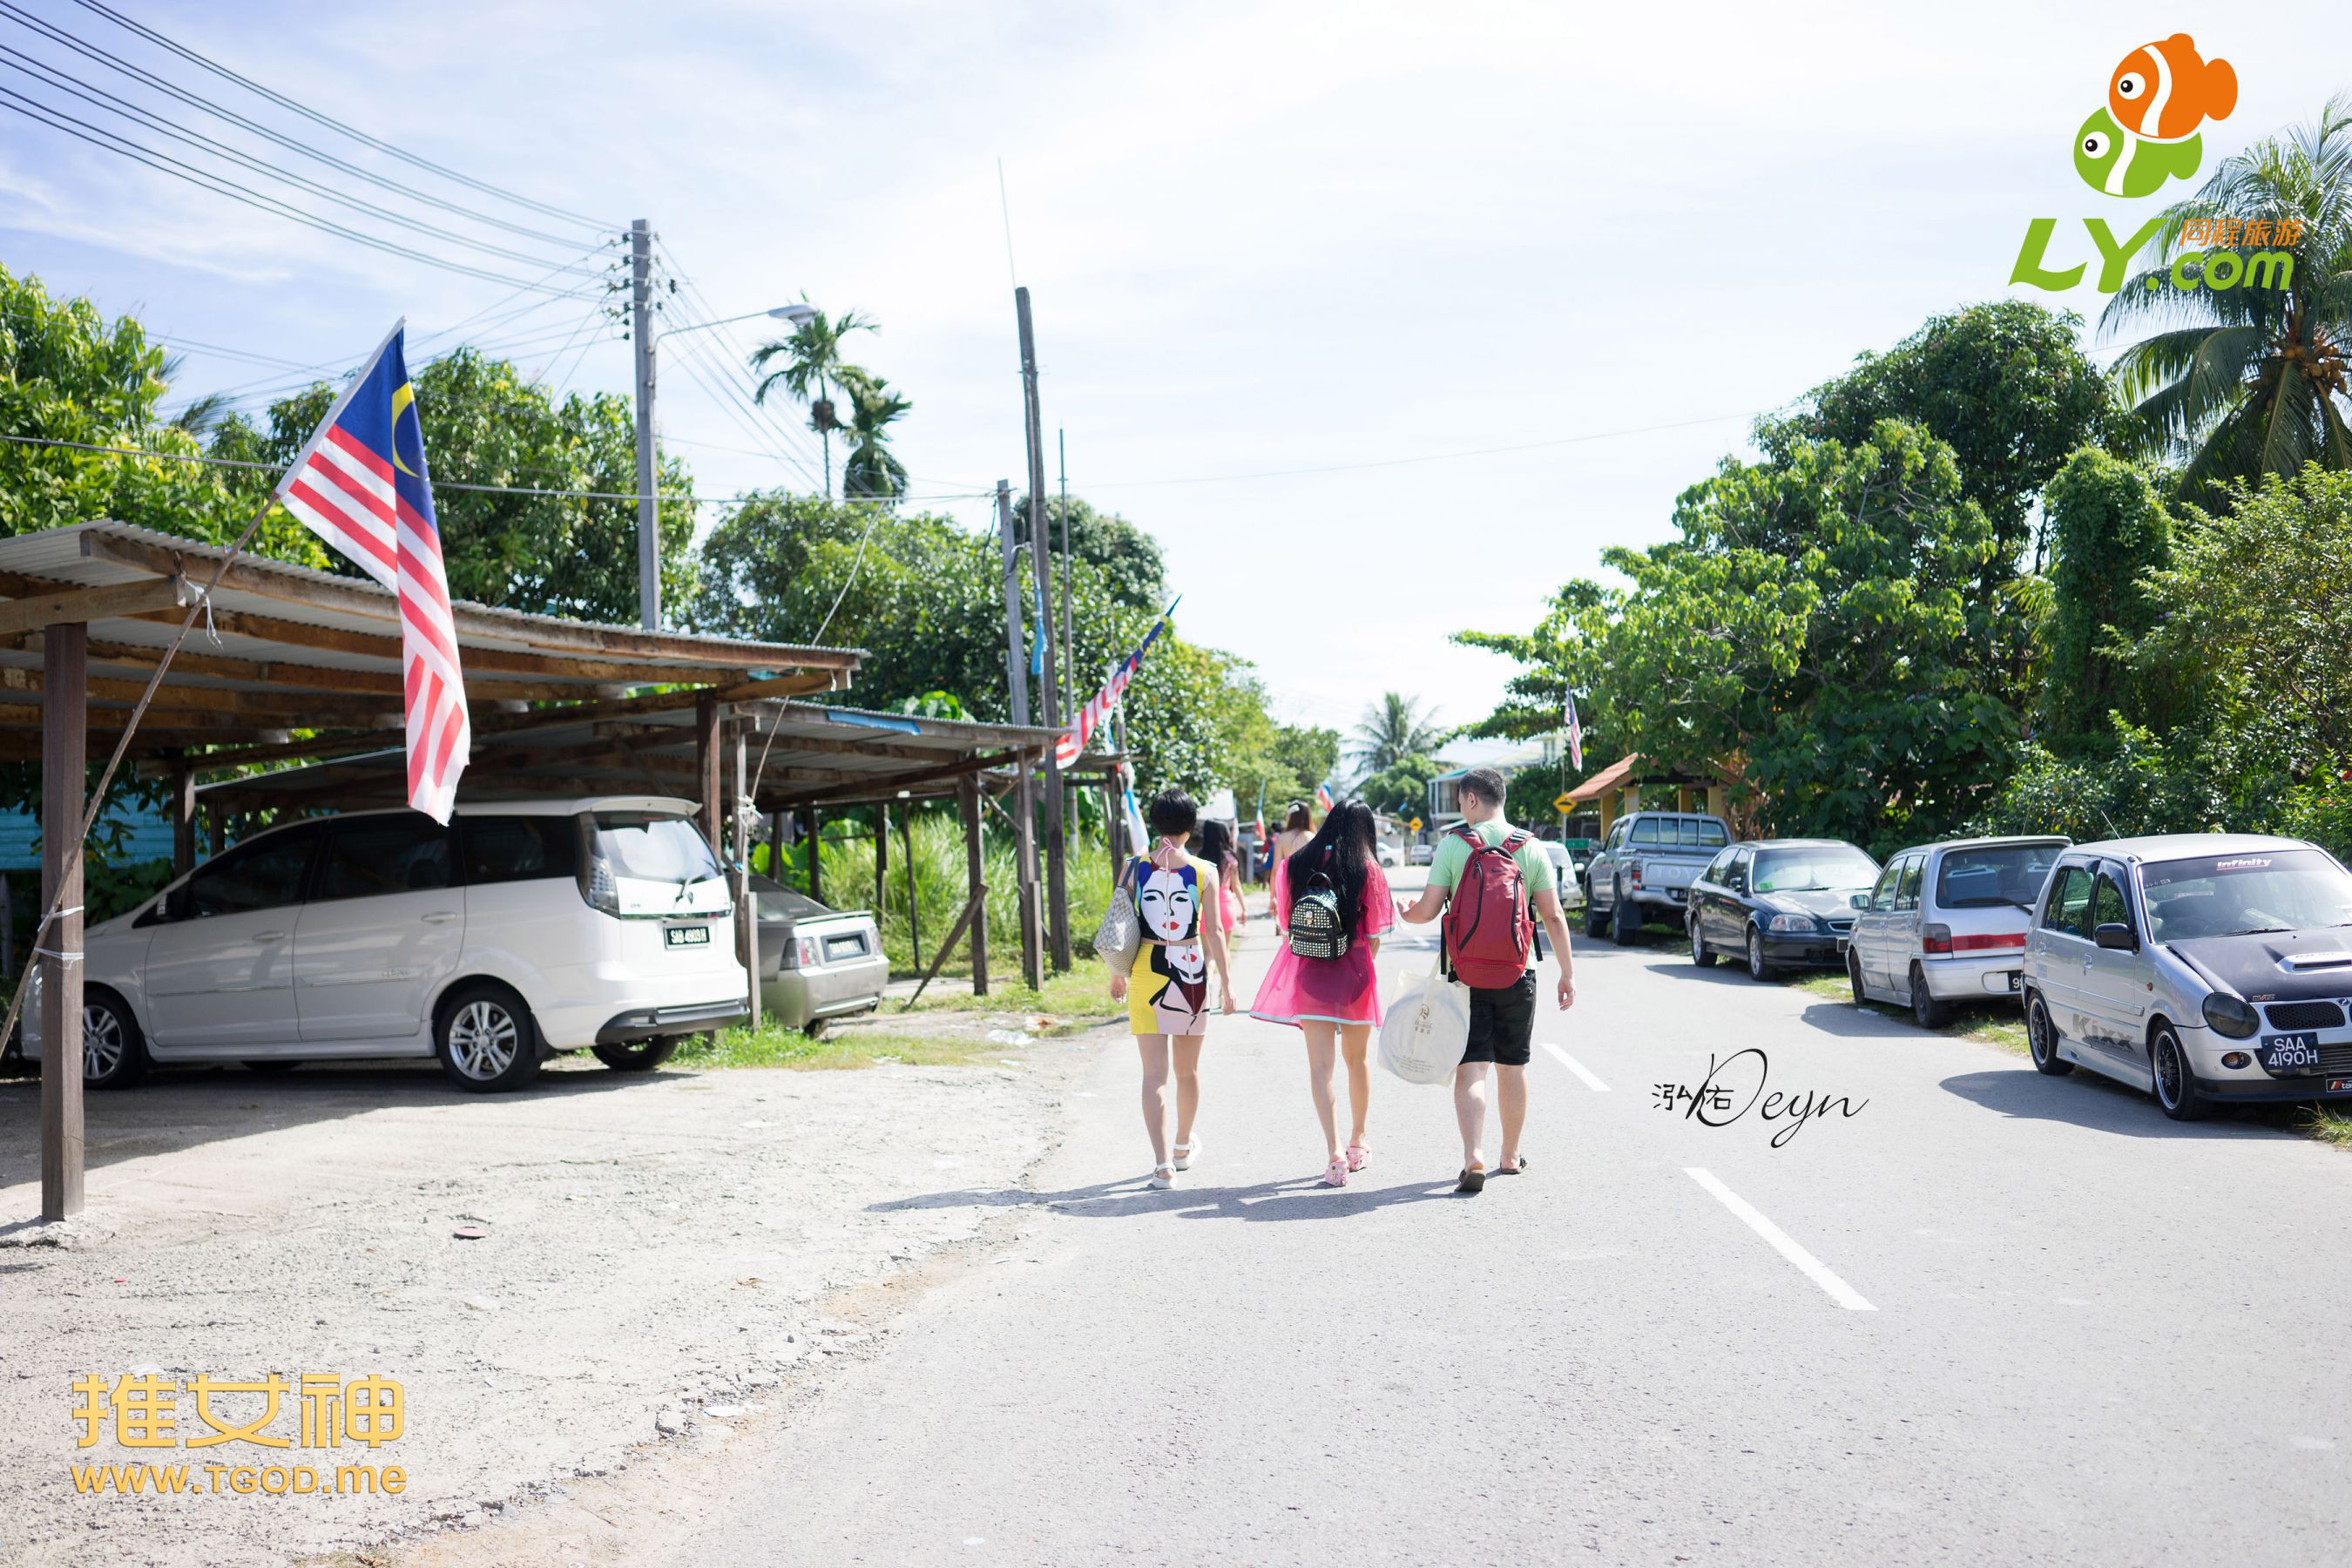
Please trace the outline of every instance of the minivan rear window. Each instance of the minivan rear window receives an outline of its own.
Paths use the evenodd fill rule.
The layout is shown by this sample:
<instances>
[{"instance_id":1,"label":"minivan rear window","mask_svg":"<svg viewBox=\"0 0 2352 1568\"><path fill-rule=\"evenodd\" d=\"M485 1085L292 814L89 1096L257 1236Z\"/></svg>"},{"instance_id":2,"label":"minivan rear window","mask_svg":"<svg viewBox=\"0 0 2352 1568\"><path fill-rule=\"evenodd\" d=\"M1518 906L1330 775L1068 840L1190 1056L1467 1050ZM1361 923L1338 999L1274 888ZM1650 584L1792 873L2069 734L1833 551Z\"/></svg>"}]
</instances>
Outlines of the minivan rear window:
<instances>
[{"instance_id":1,"label":"minivan rear window","mask_svg":"<svg viewBox=\"0 0 2352 1568\"><path fill-rule=\"evenodd\" d=\"M708 841L691 818L639 812L599 812L593 817L593 835L597 854L611 863L616 875L637 879L684 885L719 878L722 872Z\"/></svg>"}]
</instances>

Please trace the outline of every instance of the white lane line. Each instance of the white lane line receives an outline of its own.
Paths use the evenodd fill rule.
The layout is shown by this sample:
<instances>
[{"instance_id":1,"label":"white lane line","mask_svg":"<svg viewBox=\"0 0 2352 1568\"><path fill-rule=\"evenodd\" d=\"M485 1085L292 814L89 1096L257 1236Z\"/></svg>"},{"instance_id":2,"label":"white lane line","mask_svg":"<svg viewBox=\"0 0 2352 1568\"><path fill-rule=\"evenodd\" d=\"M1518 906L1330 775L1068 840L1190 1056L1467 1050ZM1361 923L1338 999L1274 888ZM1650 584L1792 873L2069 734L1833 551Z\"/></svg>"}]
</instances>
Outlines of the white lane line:
<instances>
[{"instance_id":1,"label":"white lane line","mask_svg":"<svg viewBox=\"0 0 2352 1568\"><path fill-rule=\"evenodd\" d=\"M1610 1092L1609 1087L1557 1045L1548 1041L1542 1043L1545 1048L1573 1073L1589 1089L1596 1092Z\"/></svg>"},{"instance_id":2,"label":"white lane line","mask_svg":"<svg viewBox=\"0 0 2352 1568\"><path fill-rule=\"evenodd\" d=\"M1708 1171L1702 1168L1685 1168L1685 1173L1828 1294L1845 1310L1874 1311L1875 1308L1761 1213L1734 1193Z\"/></svg>"}]
</instances>

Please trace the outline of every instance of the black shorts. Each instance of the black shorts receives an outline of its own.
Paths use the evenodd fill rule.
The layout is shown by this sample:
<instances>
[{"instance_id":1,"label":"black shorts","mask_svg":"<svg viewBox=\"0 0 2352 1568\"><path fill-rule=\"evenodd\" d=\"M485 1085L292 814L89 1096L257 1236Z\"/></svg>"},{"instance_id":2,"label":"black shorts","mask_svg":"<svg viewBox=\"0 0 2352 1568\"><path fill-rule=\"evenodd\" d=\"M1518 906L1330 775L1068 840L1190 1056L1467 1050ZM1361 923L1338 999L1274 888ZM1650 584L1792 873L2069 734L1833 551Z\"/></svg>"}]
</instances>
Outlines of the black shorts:
<instances>
[{"instance_id":1,"label":"black shorts","mask_svg":"<svg viewBox=\"0 0 2352 1568\"><path fill-rule=\"evenodd\" d=\"M1533 1023L1536 1010L1537 976L1531 970L1515 985L1495 989L1471 988L1467 1047L1463 1059L1466 1063L1484 1063L1524 1067L1530 1062Z\"/></svg>"}]
</instances>

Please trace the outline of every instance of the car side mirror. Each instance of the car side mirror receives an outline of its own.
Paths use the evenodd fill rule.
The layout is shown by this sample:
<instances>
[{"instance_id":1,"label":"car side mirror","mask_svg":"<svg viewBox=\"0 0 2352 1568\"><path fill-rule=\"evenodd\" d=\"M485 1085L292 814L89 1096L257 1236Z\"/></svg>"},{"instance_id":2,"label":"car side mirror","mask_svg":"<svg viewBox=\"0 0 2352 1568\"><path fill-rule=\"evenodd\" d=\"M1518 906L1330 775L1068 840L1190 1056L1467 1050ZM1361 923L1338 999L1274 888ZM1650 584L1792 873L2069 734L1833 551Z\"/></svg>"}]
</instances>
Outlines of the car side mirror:
<instances>
[{"instance_id":1,"label":"car side mirror","mask_svg":"<svg viewBox=\"0 0 2352 1568\"><path fill-rule=\"evenodd\" d=\"M1868 892L1856 892L1849 895L1849 908L1857 910L1865 910L1869 907L1871 896Z\"/></svg>"},{"instance_id":2,"label":"car side mirror","mask_svg":"<svg viewBox=\"0 0 2352 1568\"><path fill-rule=\"evenodd\" d=\"M2095 927L2094 940L2096 946L2103 949L2124 951L2137 951L2139 943L2130 925L2119 922L2107 922Z\"/></svg>"}]
</instances>

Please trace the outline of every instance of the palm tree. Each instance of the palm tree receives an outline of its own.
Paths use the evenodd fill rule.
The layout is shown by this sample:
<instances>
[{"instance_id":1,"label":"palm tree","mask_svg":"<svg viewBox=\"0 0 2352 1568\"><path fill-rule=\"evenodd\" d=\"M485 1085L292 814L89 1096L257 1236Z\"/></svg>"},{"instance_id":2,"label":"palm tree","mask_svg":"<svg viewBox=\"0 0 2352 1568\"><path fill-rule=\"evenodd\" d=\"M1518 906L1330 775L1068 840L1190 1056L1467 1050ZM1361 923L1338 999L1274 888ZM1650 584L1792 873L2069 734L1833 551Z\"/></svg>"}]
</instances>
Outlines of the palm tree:
<instances>
[{"instance_id":1,"label":"palm tree","mask_svg":"<svg viewBox=\"0 0 2352 1568\"><path fill-rule=\"evenodd\" d=\"M2151 267L2127 281L2101 315L2101 331L2112 333L2136 323L2189 321L2157 331L2126 348L2113 368L2117 383L2168 455L2186 459L2183 489L2206 493L2228 479L2295 471L2314 459L2331 468L2352 468L2352 432L2347 423L2347 352L2352 345L2352 96L2339 95L2326 103L2317 121L2271 137L2222 162L2192 197L2172 206L2149 247ZM2300 237L2291 244L2236 246L2207 250L2204 268L2227 249L2245 267L2258 252L2284 250L2294 258L2288 287L2252 287L2251 271L2238 287L2179 289L2168 276L2189 219L2236 218L2246 225L2300 222Z\"/></svg>"},{"instance_id":2,"label":"palm tree","mask_svg":"<svg viewBox=\"0 0 2352 1568\"><path fill-rule=\"evenodd\" d=\"M909 410L911 403L893 390L883 378L853 365L842 365L835 374L851 403L850 449L845 458L843 474L845 498L896 498L906 493L908 474L905 467L888 448L889 426Z\"/></svg>"},{"instance_id":3,"label":"palm tree","mask_svg":"<svg viewBox=\"0 0 2352 1568\"><path fill-rule=\"evenodd\" d=\"M1448 732L1432 722L1423 704L1391 690L1368 708L1350 739L1360 764L1370 773L1383 773L1403 760L1431 752L1444 742Z\"/></svg>"},{"instance_id":4,"label":"palm tree","mask_svg":"<svg viewBox=\"0 0 2352 1568\"><path fill-rule=\"evenodd\" d=\"M877 323L851 310L834 319L818 309L789 336L761 347L751 356L751 367L758 373L781 357L783 366L762 376L755 389L755 402L763 404L770 393L780 385L793 397L809 403L811 428L819 434L824 448L825 494L831 496L830 436L842 426L833 402L833 391L846 366L842 345L850 332L878 330Z\"/></svg>"}]
</instances>

